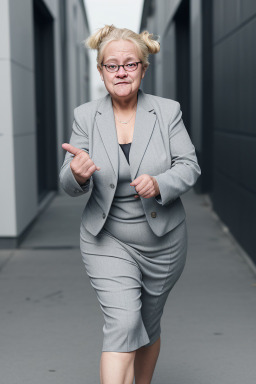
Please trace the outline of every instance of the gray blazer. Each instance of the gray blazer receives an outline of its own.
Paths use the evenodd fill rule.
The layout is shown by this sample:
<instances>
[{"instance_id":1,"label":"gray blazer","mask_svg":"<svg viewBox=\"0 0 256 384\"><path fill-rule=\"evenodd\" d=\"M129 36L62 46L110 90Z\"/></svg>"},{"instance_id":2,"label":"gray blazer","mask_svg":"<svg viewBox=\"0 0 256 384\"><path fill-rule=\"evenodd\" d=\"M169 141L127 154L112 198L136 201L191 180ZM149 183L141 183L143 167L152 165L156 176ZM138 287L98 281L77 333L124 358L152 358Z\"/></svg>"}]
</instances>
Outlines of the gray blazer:
<instances>
[{"instance_id":1,"label":"gray blazer","mask_svg":"<svg viewBox=\"0 0 256 384\"><path fill-rule=\"evenodd\" d=\"M173 100L146 94L139 90L137 109L132 145L129 154L131 181L140 175L147 174L155 177L158 183L161 197L144 198L140 197L148 223L155 234L161 236L176 227L186 216L180 195L189 190L195 183L201 173L195 152L195 148L192 143L183 122L179 103ZM78 184L70 168L70 163L74 156L67 151L59 176L61 185L65 192L71 196L78 196L88 193L91 189L91 194L83 211L81 220L88 231L95 236L100 232L107 218L115 192L118 180L118 142L112 105L110 94L103 98L83 104L74 109L74 116L73 129L70 140L70 144L85 151L89 154L95 165L101 167L100 171L96 170L87 182L82 187Z\"/></svg>"}]
</instances>

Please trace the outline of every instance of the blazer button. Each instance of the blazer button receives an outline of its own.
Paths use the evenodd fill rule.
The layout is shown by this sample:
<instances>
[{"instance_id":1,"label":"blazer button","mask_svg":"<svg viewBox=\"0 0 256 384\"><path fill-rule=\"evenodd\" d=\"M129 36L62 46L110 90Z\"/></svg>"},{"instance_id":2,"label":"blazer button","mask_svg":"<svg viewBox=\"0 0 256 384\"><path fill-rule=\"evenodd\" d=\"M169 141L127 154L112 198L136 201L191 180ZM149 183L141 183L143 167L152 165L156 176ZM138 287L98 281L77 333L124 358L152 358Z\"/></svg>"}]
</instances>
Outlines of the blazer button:
<instances>
[{"instance_id":1,"label":"blazer button","mask_svg":"<svg viewBox=\"0 0 256 384\"><path fill-rule=\"evenodd\" d=\"M106 215L104 212L102 215L103 219L107 216Z\"/></svg>"},{"instance_id":2,"label":"blazer button","mask_svg":"<svg viewBox=\"0 0 256 384\"><path fill-rule=\"evenodd\" d=\"M151 217L154 218L158 215L157 214L156 212L151 212Z\"/></svg>"},{"instance_id":3,"label":"blazer button","mask_svg":"<svg viewBox=\"0 0 256 384\"><path fill-rule=\"evenodd\" d=\"M115 185L114 184L110 184L110 186L113 190L115 187Z\"/></svg>"}]
</instances>

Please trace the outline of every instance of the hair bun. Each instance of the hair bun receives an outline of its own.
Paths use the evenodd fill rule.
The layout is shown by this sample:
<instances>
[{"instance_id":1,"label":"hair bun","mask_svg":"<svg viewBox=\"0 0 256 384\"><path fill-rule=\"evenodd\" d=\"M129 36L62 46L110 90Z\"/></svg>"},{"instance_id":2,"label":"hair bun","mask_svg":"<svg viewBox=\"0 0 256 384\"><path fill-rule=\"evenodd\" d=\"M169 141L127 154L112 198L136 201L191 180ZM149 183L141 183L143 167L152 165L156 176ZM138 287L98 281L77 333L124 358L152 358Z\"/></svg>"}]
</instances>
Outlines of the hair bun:
<instances>
[{"instance_id":1,"label":"hair bun","mask_svg":"<svg viewBox=\"0 0 256 384\"><path fill-rule=\"evenodd\" d=\"M159 52L160 50L160 43L155 39L153 34L151 34L147 31L144 31L140 33L140 35L142 39L146 45L150 54L155 54ZM158 36L157 37L158 39Z\"/></svg>"},{"instance_id":2,"label":"hair bun","mask_svg":"<svg viewBox=\"0 0 256 384\"><path fill-rule=\"evenodd\" d=\"M117 28L112 24L113 25L106 25L103 27L99 29L87 39L85 41L85 45L90 48L93 49L98 49L102 41L109 33L115 29Z\"/></svg>"},{"instance_id":3,"label":"hair bun","mask_svg":"<svg viewBox=\"0 0 256 384\"><path fill-rule=\"evenodd\" d=\"M86 47L97 50L97 56L96 60L98 69L102 69L101 65L104 57L104 52L106 47L110 42L123 40L132 42L138 50L139 57L142 62L144 67L146 68L150 65L148 58L149 54L157 54L160 50L160 44L158 41L158 36L155 36L147 31L144 31L139 34L133 31L126 28L117 28L112 24L110 25L106 25L95 32L84 41Z\"/></svg>"}]
</instances>

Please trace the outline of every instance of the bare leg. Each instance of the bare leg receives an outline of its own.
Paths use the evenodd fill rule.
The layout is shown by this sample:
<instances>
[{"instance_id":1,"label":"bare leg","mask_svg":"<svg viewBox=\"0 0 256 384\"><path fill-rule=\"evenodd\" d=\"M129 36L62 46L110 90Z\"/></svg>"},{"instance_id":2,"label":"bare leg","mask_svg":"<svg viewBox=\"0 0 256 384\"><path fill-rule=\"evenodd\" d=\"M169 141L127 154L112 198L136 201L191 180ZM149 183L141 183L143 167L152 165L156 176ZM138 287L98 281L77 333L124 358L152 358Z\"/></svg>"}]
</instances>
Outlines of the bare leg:
<instances>
[{"instance_id":1,"label":"bare leg","mask_svg":"<svg viewBox=\"0 0 256 384\"><path fill-rule=\"evenodd\" d=\"M130 352L102 352L100 364L100 384L133 384L134 374L134 362L136 351Z\"/></svg>"},{"instance_id":2,"label":"bare leg","mask_svg":"<svg viewBox=\"0 0 256 384\"><path fill-rule=\"evenodd\" d=\"M136 354L134 362L135 378L135 384L150 384L152 379L156 363L159 355L160 349L160 336L155 343L150 346L143 346L136 350Z\"/></svg>"}]
</instances>

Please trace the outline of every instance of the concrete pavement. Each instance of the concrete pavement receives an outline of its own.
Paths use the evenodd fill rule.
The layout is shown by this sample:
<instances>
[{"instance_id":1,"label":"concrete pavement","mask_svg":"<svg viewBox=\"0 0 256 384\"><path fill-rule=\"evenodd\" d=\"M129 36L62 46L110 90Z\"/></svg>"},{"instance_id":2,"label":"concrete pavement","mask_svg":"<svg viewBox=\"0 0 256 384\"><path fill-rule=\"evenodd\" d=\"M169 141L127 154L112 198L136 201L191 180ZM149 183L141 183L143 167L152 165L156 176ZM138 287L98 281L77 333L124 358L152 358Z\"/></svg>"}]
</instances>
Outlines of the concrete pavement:
<instances>
[{"instance_id":1,"label":"concrete pavement","mask_svg":"<svg viewBox=\"0 0 256 384\"><path fill-rule=\"evenodd\" d=\"M79 230L81 213L87 197L83 196L75 198L68 196L63 192L56 196L45 211L38 218L29 234L18 249L10 250L0 250L0 334L1 345L0 368L0 384L99 384L99 364L101 352L103 319L96 295L90 283L84 268L79 249ZM241 250L223 228L220 222L214 215L206 197L190 191L182 197L187 214L189 241L187 263L180 279L168 297L162 320L161 350L154 375L152 384L254 384L256 379L256 276L241 254Z\"/></svg>"}]
</instances>

